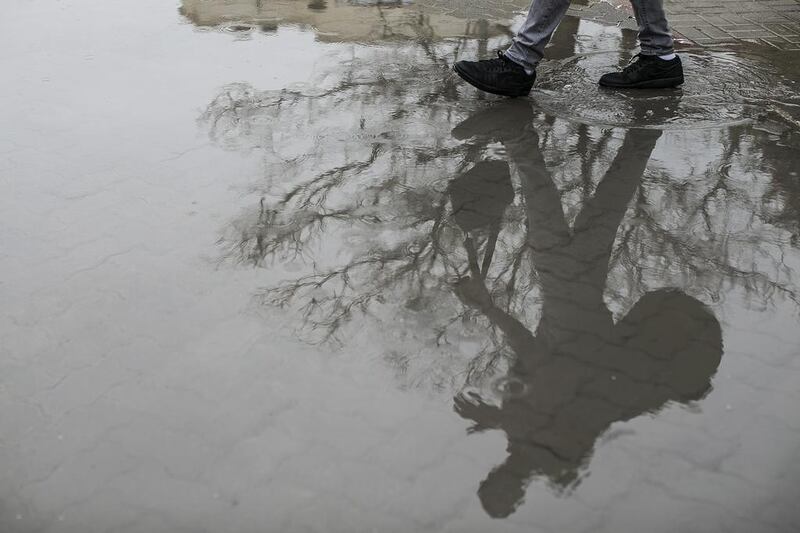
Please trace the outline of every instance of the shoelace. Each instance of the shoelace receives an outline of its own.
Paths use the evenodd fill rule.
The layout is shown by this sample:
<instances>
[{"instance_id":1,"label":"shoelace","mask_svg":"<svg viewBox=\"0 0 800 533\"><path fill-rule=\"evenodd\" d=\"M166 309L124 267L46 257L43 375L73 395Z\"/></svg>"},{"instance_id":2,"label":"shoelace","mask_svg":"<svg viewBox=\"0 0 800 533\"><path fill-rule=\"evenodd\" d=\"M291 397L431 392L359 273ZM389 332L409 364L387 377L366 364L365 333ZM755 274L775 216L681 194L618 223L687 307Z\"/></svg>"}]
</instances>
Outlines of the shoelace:
<instances>
[{"instance_id":1,"label":"shoelace","mask_svg":"<svg viewBox=\"0 0 800 533\"><path fill-rule=\"evenodd\" d=\"M503 52L498 50L497 53L497 58L489 60L489 64L490 70L495 72L507 70L511 68L521 68L512 61L506 57Z\"/></svg>"},{"instance_id":2,"label":"shoelace","mask_svg":"<svg viewBox=\"0 0 800 533\"><path fill-rule=\"evenodd\" d=\"M634 56L629 63L623 70L623 72L628 73L632 73L637 72L644 67L646 62L643 58L642 54L640 53Z\"/></svg>"}]
</instances>

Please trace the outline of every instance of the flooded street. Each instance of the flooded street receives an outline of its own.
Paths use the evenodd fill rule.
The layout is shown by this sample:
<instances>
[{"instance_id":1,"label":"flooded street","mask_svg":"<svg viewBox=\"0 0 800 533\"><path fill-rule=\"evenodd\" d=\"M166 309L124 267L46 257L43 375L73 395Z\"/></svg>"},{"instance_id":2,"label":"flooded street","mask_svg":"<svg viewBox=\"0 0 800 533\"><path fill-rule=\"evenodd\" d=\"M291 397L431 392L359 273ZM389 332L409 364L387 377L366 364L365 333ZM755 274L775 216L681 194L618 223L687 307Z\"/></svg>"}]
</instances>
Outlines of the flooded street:
<instances>
[{"instance_id":1,"label":"flooded street","mask_svg":"<svg viewBox=\"0 0 800 533\"><path fill-rule=\"evenodd\" d=\"M81 1L5 0L0 21L0 185L0 533L512 532L795 533L800 527L800 53L744 42L706 49L684 40L679 47L688 82L680 89L631 93L602 90L598 76L628 63L636 52L636 33L610 16L565 19L550 45L529 98L504 99L479 93L451 72L455 60L489 56L509 42L528 2L283 0Z\"/></svg>"}]
</instances>

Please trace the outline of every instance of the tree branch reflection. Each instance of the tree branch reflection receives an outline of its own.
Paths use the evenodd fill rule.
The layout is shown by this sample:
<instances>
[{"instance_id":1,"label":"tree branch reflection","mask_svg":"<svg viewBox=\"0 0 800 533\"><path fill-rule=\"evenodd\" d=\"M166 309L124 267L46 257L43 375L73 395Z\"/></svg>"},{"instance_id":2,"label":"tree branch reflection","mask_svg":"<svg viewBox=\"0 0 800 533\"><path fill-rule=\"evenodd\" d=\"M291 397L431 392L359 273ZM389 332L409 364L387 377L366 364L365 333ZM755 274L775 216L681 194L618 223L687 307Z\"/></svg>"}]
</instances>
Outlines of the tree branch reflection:
<instances>
[{"instance_id":1,"label":"tree branch reflection","mask_svg":"<svg viewBox=\"0 0 800 533\"><path fill-rule=\"evenodd\" d=\"M508 439L507 458L480 483L479 496L488 514L502 518L516 511L532 478L546 479L556 491L567 492L579 483L598 437L614 423L657 411L672 403L688 404L707 395L722 354L721 327L708 306L738 289L755 305L768 306L780 299L799 301L791 263L786 261L797 241L800 184L787 161L797 133L791 128L772 130L744 125L715 129L663 133L672 117L682 112L680 97L653 103L631 99L620 112L633 116L636 129L591 126L548 115L524 100L495 103L457 101L458 90L444 73L439 53L415 45L369 53L398 55L396 63L374 58L353 60L336 83L313 90L256 91L240 84L225 89L201 118L221 145L264 153L266 177L252 188L261 198L220 239L225 261L258 267L280 262L302 263L301 273L262 290L262 303L298 312L310 342L343 341L360 333L376 337L386 360L414 386L420 383L460 393L454 399L455 412L471 422L470 431L502 430Z\"/></svg>"}]
</instances>

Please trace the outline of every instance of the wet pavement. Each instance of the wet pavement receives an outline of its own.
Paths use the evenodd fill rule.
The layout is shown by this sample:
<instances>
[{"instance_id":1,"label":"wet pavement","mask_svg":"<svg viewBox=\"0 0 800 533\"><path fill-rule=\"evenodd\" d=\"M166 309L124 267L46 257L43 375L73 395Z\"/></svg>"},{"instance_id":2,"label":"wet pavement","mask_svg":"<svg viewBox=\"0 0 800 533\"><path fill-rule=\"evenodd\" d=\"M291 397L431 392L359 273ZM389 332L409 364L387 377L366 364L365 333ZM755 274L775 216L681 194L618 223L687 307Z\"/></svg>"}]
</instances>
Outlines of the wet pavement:
<instances>
[{"instance_id":1,"label":"wet pavement","mask_svg":"<svg viewBox=\"0 0 800 533\"><path fill-rule=\"evenodd\" d=\"M700 1L668 0L666 4L671 15L670 20L681 36L703 45L716 45L725 43L750 42L782 50L800 51L800 3L795 0L762 0L743 2L739 0L706 0Z\"/></svg>"},{"instance_id":2,"label":"wet pavement","mask_svg":"<svg viewBox=\"0 0 800 533\"><path fill-rule=\"evenodd\" d=\"M725 48L682 46L688 83L677 91L635 93L600 91L595 82L601 73L626 63L635 51L635 35L623 26L569 17L557 32L529 99L505 100L481 95L450 73L454 60L488 55L507 41L519 19L520 2L371 2L223 0L100 2L8 0L0 20L0 124L0 222L0 532L184 532L794 532L800 530L800 327L800 155L800 56L758 43Z\"/></svg>"}]
</instances>

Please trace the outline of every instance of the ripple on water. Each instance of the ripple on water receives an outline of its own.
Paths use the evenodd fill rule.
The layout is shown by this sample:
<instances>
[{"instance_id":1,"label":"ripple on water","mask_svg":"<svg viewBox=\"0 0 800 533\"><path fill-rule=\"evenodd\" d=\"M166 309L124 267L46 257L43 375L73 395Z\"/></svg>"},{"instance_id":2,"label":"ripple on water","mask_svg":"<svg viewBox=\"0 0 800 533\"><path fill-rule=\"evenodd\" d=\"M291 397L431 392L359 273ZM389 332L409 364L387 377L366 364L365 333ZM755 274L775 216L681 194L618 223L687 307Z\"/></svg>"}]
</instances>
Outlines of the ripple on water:
<instances>
[{"instance_id":1,"label":"ripple on water","mask_svg":"<svg viewBox=\"0 0 800 533\"><path fill-rule=\"evenodd\" d=\"M254 24L235 22L231 22L220 26L220 30L224 32L238 34L244 34L251 33L255 28Z\"/></svg>"},{"instance_id":2,"label":"ripple on water","mask_svg":"<svg viewBox=\"0 0 800 533\"><path fill-rule=\"evenodd\" d=\"M539 81L531 97L542 110L557 117L597 125L662 129L703 129L751 122L762 117L768 112L786 105L796 105L797 96L786 79L779 75L772 66L729 52L709 52L685 51L680 54L683 62L686 83L678 89L643 91L620 91L601 88L595 81L617 63L618 52L608 52L578 55L559 61L543 62L540 69Z\"/></svg>"},{"instance_id":3,"label":"ripple on water","mask_svg":"<svg viewBox=\"0 0 800 533\"><path fill-rule=\"evenodd\" d=\"M492 388L494 392L502 397L507 398L520 397L525 395L529 389L529 387L525 382L518 378L512 377L504 377L494 381L492 384Z\"/></svg>"},{"instance_id":4,"label":"ripple on water","mask_svg":"<svg viewBox=\"0 0 800 533\"><path fill-rule=\"evenodd\" d=\"M423 245L420 243L415 241L406 245L406 255L412 256L417 255L423 250Z\"/></svg>"}]
</instances>

